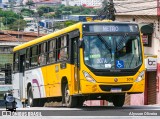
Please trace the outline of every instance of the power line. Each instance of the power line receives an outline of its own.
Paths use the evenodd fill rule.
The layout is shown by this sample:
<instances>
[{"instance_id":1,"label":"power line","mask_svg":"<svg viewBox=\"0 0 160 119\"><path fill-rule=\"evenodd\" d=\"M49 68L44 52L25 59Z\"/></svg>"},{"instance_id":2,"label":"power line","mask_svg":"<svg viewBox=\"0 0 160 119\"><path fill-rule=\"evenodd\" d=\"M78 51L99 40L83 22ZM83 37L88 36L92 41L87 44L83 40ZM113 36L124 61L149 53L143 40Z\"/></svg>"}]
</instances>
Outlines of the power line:
<instances>
[{"instance_id":1,"label":"power line","mask_svg":"<svg viewBox=\"0 0 160 119\"><path fill-rule=\"evenodd\" d=\"M29 4L21 5L22 4L18 5L9 7L6 8L14 8L19 7L30 6L34 5L38 3L42 3L46 1L50 1L48 0L44 0L37 2L33 2L33 4L27 5Z\"/></svg>"},{"instance_id":2,"label":"power line","mask_svg":"<svg viewBox=\"0 0 160 119\"><path fill-rule=\"evenodd\" d=\"M151 21L152 21L153 18L147 14L145 14L144 11L143 14L145 14L145 15L140 15ZM144 19L142 18L139 15L133 15L135 17L139 19L142 19L142 21L144 21ZM128 7L123 7L123 8L131 9L131 7L129 8ZM150 27L154 28L155 26L153 25L153 26L149 25ZM120 5L118 5L119 7ZM150 18L147 18L150 17ZM121 7L122 7L122 6ZM148 16L148 17L147 16Z\"/></svg>"},{"instance_id":3,"label":"power line","mask_svg":"<svg viewBox=\"0 0 160 119\"><path fill-rule=\"evenodd\" d=\"M134 10L132 10L121 12L115 12L118 13L125 13L138 11L148 10L158 8L156 7L152 7L150 8L146 8Z\"/></svg>"},{"instance_id":4,"label":"power line","mask_svg":"<svg viewBox=\"0 0 160 119\"><path fill-rule=\"evenodd\" d=\"M132 8L130 7L125 7L121 5L116 5L130 10ZM150 18L152 17L147 14L143 15L141 16L147 17L145 15L149 16ZM135 11L134 9L133 11ZM139 11L141 11L140 9ZM144 12L142 13L144 14ZM136 16L135 14L134 16ZM147 18L148 20L148 17Z\"/></svg>"},{"instance_id":5,"label":"power line","mask_svg":"<svg viewBox=\"0 0 160 119\"><path fill-rule=\"evenodd\" d=\"M143 1L139 2L141 1L135 2L117 2L113 4L120 4L118 5L124 4L122 5L131 4L143 3L152 2L157 2L154 0L150 1Z\"/></svg>"},{"instance_id":6,"label":"power line","mask_svg":"<svg viewBox=\"0 0 160 119\"><path fill-rule=\"evenodd\" d=\"M125 7L121 5L116 5L130 10L132 8L130 7ZM145 14L145 15L142 15L143 16L147 18L148 20L149 18L145 16L146 15L147 15L148 16L151 18L151 16L149 16L149 15L144 13L143 11L143 14ZM132 15L135 16L139 16L137 15ZM120 8L119 7L119 9L120 9ZM133 11L134 11L134 10L133 9Z\"/></svg>"}]
</instances>

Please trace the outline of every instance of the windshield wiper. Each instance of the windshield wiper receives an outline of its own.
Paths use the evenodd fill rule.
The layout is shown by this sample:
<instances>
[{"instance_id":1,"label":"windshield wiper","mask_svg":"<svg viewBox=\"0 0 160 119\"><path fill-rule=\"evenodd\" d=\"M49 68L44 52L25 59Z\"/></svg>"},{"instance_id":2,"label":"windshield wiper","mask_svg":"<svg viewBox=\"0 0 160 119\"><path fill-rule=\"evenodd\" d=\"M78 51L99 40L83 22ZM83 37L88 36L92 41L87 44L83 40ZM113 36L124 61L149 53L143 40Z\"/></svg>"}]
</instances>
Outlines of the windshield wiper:
<instances>
[{"instance_id":1,"label":"windshield wiper","mask_svg":"<svg viewBox=\"0 0 160 119\"><path fill-rule=\"evenodd\" d=\"M123 47L122 42L123 44L125 40L125 42L129 39L126 39L126 36L128 36L127 32L123 37L118 44L118 46L116 42L116 50L119 50L117 51L121 50L122 45Z\"/></svg>"},{"instance_id":2,"label":"windshield wiper","mask_svg":"<svg viewBox=\"0 0 160 119\"><path fill-rule=\"evenodd\" d=\"M111 51L111 48L105 40L100 34L97 35L101 41L102 42L103 42L107 49Z\"/></svg>"}]
</instances>

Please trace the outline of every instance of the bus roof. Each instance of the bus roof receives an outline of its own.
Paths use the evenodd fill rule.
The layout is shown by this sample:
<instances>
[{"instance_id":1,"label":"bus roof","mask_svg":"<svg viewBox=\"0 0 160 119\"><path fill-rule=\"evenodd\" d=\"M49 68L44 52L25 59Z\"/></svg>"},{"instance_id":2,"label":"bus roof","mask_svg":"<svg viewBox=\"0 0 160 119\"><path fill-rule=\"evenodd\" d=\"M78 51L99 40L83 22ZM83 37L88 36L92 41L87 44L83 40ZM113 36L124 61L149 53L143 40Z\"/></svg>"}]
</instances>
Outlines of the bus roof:
<instances>
[{"instance_id":1,"label":"bus roof","mask_svg":"<svg viewBox=\"0 0 160 119\"><path fill-rule=\"evenodd\" d=\"M73 25L65 28L61 30L59 30L50 34L44 36L28 42L18 46L14 47L13 52L15 52L22 49L26 48L33 45L44 41L52 38L63 34L69 32L73 30L81 28L80 29L80 33L82 30L83 29L79 26L82 26L82 24L92 24L101 23L99 24L103 23L101 24L106 23L111 23L111 22L115 24L135 24L137 23L123 22L112 22L111 20L107 20L99 21L101 20L96 20L92 22L80 22Z\"/></svg>"},{"instance_id":2,"label":"bus roof","mask_svg":"<svg viewBox=\"0 0 160 119\"><path fill-rule=\"evenodd\" d=\"M14 47L13 52L15 52L22 49L26 48L35 44L37 44L44 41L52 38L60 35L71 31L74 30L79 29L82 24L82 22L80 22L78 23L68 27L61 30L59 30L50 34L44 36L36 39L23 44L18 46Z\"/></svg>"},{"instance_id":3,"label":"bus roof","mask_svg":"<svg viewBox=\"0 0 160 119\"><path fill-rule=\"evenodd\" d=\"M82 22L82 24L95 24L99 23L100 24L105 24L103 23L108 24L106 23L111 24L113 24L111 23L116 24L134 24L139 25L137 23L133 22L124 22L118 21L104 20L99 22L99 20L94 20L96 21L91 22L93 21L89 22Z\"/></svg>"}]
</instances>

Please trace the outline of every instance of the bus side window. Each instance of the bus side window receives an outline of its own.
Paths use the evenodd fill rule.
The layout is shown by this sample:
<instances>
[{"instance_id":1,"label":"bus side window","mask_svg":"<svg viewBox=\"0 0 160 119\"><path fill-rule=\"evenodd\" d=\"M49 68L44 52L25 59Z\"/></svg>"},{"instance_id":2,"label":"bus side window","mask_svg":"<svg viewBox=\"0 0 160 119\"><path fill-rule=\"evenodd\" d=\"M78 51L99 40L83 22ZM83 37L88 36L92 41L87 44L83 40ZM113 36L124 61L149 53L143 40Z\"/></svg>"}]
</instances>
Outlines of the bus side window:
<instances>
[{"instance_id":1,"label":"bus side window","mask_svg":"<svg viewBox=\"0 0 160 119\"><path fill-rule=\"evenodd\" d=\"M31 61L30 59L31 63L31 67L34 67L38 65L37 58L38 60L38 46L37 45L32 47L31 48Z\"/></svg>"},{"instance_id":2,"label":"bus side window","mask_svg":"<svg viewBox=\"0 0 160 119\"><path fill-rule=\"evenodd\" d=\"M58 38L57 43L57 53L58 57L57 55L57 60L60 60L60 54L61 42L61 38Z\"/></svg>"},{"instance_id":3,"label":"bus side window","mask_svg":"<svg viewBox=\"0 0 160 119\"><path fill-rule=\"evenodd\" d=\"M26 49L26 62L25 69L29 69L30 65L30 49L28 49L30 48Z\"/></svg>"},{"instance_id":4,"label":"bus side window","mask_svg":"<svg viewBox=\"0 0 160 119\"><path fill-rule=\"evenodd\" d=\"M38 64L41 65L45 65L46 63L47 54L46 56L47 47L47 43L43 43L39 45L39 51Z\"/></svg>"},{"instance_id":5,"label":"bus side window","mask_svg":"<svg viewBox=\"0 0 160 119\"><path fill-rule=\"evenodd\" d=\"M19 53L14 53L14 57L13 68L14 72L18 72L19 70Z\"/></svg>"},{"instance_id":6,"label":"bus side window","mask_svg":"<svg viewBox=\"0 0 160 119\"><path fill-rule=\"evenodd\" d=\"M54 63L56 60L56 39L54 39L48 42L49 49L48 52L48 63Z\"/></svg>"},{"instance_id":7,"label":"bus side window","mask_svg":"<svg viewBox=\"0 0 160 119\"><path fill-rule=\"evenodd\" d=\"M62 36L58 41L58 60L64 61L62 60L68 60L68 51L69 53L68 49L69 43L68 36Z\"/></svg>"}]
</instances>

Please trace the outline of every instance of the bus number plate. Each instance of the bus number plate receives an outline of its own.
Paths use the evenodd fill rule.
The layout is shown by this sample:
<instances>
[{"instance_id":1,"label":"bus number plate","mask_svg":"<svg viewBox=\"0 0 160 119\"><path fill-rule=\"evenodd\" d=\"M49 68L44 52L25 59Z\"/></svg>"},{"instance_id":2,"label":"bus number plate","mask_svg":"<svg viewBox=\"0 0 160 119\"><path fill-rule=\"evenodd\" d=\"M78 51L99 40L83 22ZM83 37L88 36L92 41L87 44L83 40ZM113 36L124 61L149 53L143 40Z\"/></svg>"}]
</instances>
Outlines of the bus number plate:
<instances>
[{"instance_id":1,"label":"bus number plate","mask_svg":"<svg viewBox=\"0 0 160 119\"><path fill-rule=\"evenodd\" d=\"M120 88L111 88L111 92L121 92L123 90Z\"/></svg>"}]
</instances>

